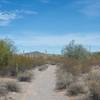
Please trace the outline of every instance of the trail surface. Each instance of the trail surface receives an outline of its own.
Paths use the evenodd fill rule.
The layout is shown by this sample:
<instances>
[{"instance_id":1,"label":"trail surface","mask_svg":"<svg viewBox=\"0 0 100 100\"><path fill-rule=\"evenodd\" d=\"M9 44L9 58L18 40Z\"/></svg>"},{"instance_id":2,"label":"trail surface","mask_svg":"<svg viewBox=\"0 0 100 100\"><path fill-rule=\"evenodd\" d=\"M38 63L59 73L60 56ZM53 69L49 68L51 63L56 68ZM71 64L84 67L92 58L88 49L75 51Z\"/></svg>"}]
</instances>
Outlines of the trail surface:
<instances>
[{"instance_id":1,"label":"trail surface","mask_svg":"<svg viewBox=\"0 0 100 100\"><path fill-rule=\"evenodd\" d=\"M65 96L61 93L59 93L55 92L54 87L55 89L56 78L55 74L56 66L49 65L48 69L47 69L43 71L38 71L38 69L37 69L34 71L35 75L35 79L30 84L28 87L24 88L25 89L24 92L25 92L20 99L21 100L68 100L66 96Z\"/></svg>"}]
</instances>

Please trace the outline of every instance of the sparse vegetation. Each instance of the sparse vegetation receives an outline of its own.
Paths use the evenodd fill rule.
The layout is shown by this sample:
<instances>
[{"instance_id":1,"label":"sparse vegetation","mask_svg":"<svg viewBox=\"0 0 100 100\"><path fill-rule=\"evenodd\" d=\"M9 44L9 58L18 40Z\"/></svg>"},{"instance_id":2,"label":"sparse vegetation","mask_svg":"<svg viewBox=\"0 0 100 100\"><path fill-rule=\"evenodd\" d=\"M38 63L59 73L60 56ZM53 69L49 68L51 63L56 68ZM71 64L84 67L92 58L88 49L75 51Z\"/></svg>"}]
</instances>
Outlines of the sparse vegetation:
<instances>
[{"instance_id":1,"label":"sparse vegetation","mask_svg":"<svg viewBox=\"0 0 100 100\"><path fill-rule=\"evenodd\" d=\"M30 54L26 55L27 54L17 54L16 49L16 47L15 47L13 42L11 40L7 39L1 39L0 42L0 75L1 75L5 76L3 75L13 76L17 76L18 73L25 72L27 70L35 68L36 66L40 66L46 64L47 62L45 58L45 55L35 55L35 56Z\"/></svg>"},{"instance_id":2,"label":"sparse vegetation","mask_svg":"<svg viewBox=\"0 0 100 100\"><path fill-rule=\"evenodd\" d=\"M38 70L41 71L43 71L47 69L48 67L48 65L46 63L45 65L39 66Z\"/></svg>"},{"instance_id":3,"label":"sparse vegetation","mask_svg":"<svg viewBox=\"0 0 100 100\"><path fill-rule=\"evenodd\" d=\"M74 41L72 41L63 49L62 53L63 53L64 60L63 58L62 65L61 64L59 68L58 66L59 73L60 74L56 76L58 77L62 77L60 79L61 82L59 83L62 83L66 85L66 86L71 84L71 82L72 82L76 79L73 79L76 77L81 74L84 73L88 72L90 70L90 66L86 66L88 65L87 61L89 57L89 53L90 54L82 45L76 44L75 45ZM57 79L57 83L58 85L58 81ZM71 77L75 77L73 78ZM65 86L64 88L66 88Z\"/></svg>"},{"instance_id":4,"label":"sparse vegetation","mask_svg":"<svg viewBox=\"0 0 100 100\"><path fill-rule=\"evenodd\" d=\"M85 98L84 100L99 100L100 98L100 57L100 53L91 53L85 48L81 45L79 44L75 44L75 41L71 41L62 51L62 55L53 55L43 54L39 55L21 54L17 54L16 49L13 42L11 40L7 39L1 39L0 42L0 75L5 76L5 75L8 76L18 77L16 78L20 81L29 82L31 81L33 77L33 73L29 72L28 70L35 68L37 65L40 71L45 70L48 66L45 64L57 64L57 70L56 75L57 79L56 88L57 90L66 89L68 94L70 95L74 95L83 94ZM7 94L9 92L19 92L20 89L19 88L18 84L15 82L7 82L5 83L0 83L0 96L3 95ZM80 80L81 78L81 82Z\"/></svg>"},{"instance_id":5,"label":"sparse vegetation","mask_svg":"<svg viewBox=\"0 0 100 100\"><path fill-rule=\"evenodd\" d=\"M8 94L8 90L6 89L7 88L1 85L0 86L0 98L2 96L6 96Z\"/></svg>"},{"instance_id":6,"label":"sparse vegetation","mask_svg":"<svg viewBox=\"0 0 100 100\"><path fill-rule=\"evenodd\" d=\"M83 82L78 81L78 82L71 83L69 86L67 91L69 95L74 95L83 94L87 93L86 84Z\"/></svg>"},{"instance_id":7,"label":"sparse vegetation","mask_svg":"<svg viewBox=\"0 0 100 100\"><path fill-rule=\"evenodd\" d=\"M75 44L75 43L76 42L72 41L66 46L65 47L62 51L62 53L65 59L64 60L63 64L63 68L67 70L69 72L70 72L75 75L78 74L88 72L90 70L90 66L88 66L88 62L89 56L90 55L89 51L86 50L83 46L79 44Z\"/></svg>"},{"instance_id":8,"label":"sparse vegetation","mask_svg":"<svg viewBox=\"0 0 100 100\"><path fill-rule=\"evenodd\" d=\"M31 71L27 71L23 73L19 73L17 77L18 80L24 82L30 82L31 81L33 77L33 73Z\"/></svg>"},{"instance_id":9,"label":"sparse vegetation","mask_svg":"<svg viewBox=\"0 0 100 100\"><path fill-rule=\"evenodd\" d=\"M89 97L90 97L91 100L99 100L100 98L100 68L98 69L91 69L93 70L89 72L88 77L88 85L90 93Z\"/></svg>"},{"instance_id":10,"label":"sparse vegetation","mask_svg":"<svg viewBox=\"0 0 100 100\"><path fill-rule=\"evenodd\" d=\"M74 41L71 41L63 50L62 52L63 56L62 65L61 63L59 68L58 66L57 73L57 89L67 89L67 94L70 95L77 95L81 94L84 95L84 98L81 98L81 100L99 100L100 98L100 68L99 69L100 61L100 54L98 53L91 53L85 49L82 45L76 44L75 45ZM81 82L80 80L81 78Z\"/></svg>"},{"instance_id":11,"label":"sparse vegetation","mask_svg":"<svg viewBox=\"0 0 100 100\"><path fill-rule=\"evenodd\" d=\"M20 90L20 88L17 82L13 81L9 81L5 83L5 86L9 93L10 92L19 92Z\"/></svg>"},{"instance_id":12,"label":"sparse vegetation","mask_svg":"<svg viewBox=\"0 0 100 100\"><path fill-rule=\"evenodd\" d=\"M56 89L59 90L64 89L69 87L67 86L71 85L69 84L73 82L74 78L72 74L68 72L67 73L64 69L63 71L63 67L62 69L60 65L56 72L57 80L56 85Z\"/></svg>"},{"instance_id":13,"label":"sparse vegetation","mask_svg":"<svg viewBox=\"0 0 100 100\"><path fill-rule=\"evenodd\" d=\"M8 70L10 66L9 65L9 61L11 60L12 56L15 52L15 46L14 46L12 41L8 39L3 39L5 40L0 40L0 73L1 75L5 74Z\"/></svg>"},{"instance_id":14,"label":"sparse vegetation","mask_svg":"<svg viewBox=\"0 0 100 100\"><path fill-rule=\"evenodd\" d=\"M15 93L20 92L20 87L18 83L14 80L4 79L2 77L2 82L0 79L0 100L2 100L1 98L3 97L4 99L3 100L8 100L7 96L8 96L9 93L17 92Z\"/></svg>"}]
</instances>

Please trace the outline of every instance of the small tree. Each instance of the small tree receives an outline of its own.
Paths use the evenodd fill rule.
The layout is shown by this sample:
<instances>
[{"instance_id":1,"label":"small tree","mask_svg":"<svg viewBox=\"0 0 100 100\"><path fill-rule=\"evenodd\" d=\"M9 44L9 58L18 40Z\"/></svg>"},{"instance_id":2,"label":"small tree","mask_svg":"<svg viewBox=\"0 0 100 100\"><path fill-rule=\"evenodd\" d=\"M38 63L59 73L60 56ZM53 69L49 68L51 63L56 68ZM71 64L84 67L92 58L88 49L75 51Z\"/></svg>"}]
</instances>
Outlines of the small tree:
<instances>
[{"instance_id":1,"label":"small tree","mask_svg":"<svg viewBox=\"0 0 100 100\"><path fill-rule=\"evenodd\" d=\"M66 46L65 47L62 51L62 53L65 59L64 63L64 67L62 67L68 69L66 70L74 74L79 74L77 73L89 71L90 68L88 64L88 60L90 53L89 51L80 44L75 44L75 41L73 40Z\"/></svg>"},{"instance_id":2,"label":"small tree","mask_svg":"<svg viewBox=\"0 0 100 100\"><path fill-rule=\"evenodd\" d=\"M9 64L9 60L11 60L11 57L15 51L15 46L14 46L12 41L8 39L1 39L0 42L0 68L3 67L7 67Z\"/></svg>"},{"instance_id":3,"label":"small tree","mask_svg":"<svg viewBox=\"0 0 100 100\"><path fill-rule=\"evenodd\" d=\"M80 44L75 44L75 42L73 39L67 46L66 45L62 51L62 55L63 53L64 57L68 58L72 58L78 60L83 60L87 59L90 53L88 53L90 52L85 49L87 48L85 48Z\"/></svg>"}]
</instances>

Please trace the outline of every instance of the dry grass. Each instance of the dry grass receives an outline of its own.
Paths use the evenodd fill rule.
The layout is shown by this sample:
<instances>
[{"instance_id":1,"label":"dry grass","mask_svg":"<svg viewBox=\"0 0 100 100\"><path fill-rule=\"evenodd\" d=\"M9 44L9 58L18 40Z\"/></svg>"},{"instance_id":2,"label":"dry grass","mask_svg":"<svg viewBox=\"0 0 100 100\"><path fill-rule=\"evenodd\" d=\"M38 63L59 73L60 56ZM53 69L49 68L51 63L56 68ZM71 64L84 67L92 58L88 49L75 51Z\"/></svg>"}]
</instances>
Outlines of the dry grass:
<instances>
[{"instance_id":1,"label":"dry grass","mask_svg":"<svg viewBox=\"0 0 100 100\"><path fill-rule=\"evenodd\" d=\"M18 81L25 82L31 82L31 81L33 77L33 72L31 71L26 71L22 73L19 73L17 76Z\"/></svg>"},{"instance_id":2,"label":"dry grass","mask_svg":"<svg viewBox=\"0 0 100 100\"><path fill-rule=\"evenodd\" d=\"M91 100L100 100L100 68L98 69L91 69L93 70L89 73L88 78L88 85L90 92L90 96Z\"/></svg>"},{"instance_id":3,"label":"dry grass","mask_svg":"<svg viewBox=\"0 0 100 100\"><path fill-rule=\"evenodd\" d=\"M68 72L67 72L64 70L63 70L61 66L59 66L56 72L57 81L56 84L56 89L58 90L62 89L66 89L73 81L74 78L72 74Z\"/></svg>"},{"instance_id":4,"label":"dry grass","mask_svg":"<svg viewBox=\"0 0 100 100\"><path fill-rule=\"evenodd\" d=\"M6 89L10 92L20 92L20 88L17 82L13 81L9 81L6 83L5 84Z\"/></svg>"},{"instance_id":5,"label":"dry grass","mask_svg":"<svg viewBox=\"0 0 100 100\"><path fill-rule=\"evenodd\" d=\"M84 95L84 98L77 97L80 99L74 99L77 100L100 100L100 68L93 68L86 76L87 78L81 76L81 78L85 78L83 79L84 81L81 80L81 83L80 80L78 76L79 81L78 79L76 82L75 82L69 85L69 88L67 89L67 93L71 95L72 97L74 95L75 96L80 94ZM85 81L85 85L84 83Z\"/></svg>"},{"instance_id":6,"label":"dry grass","mask_svg":"<svg viewBox=\"0 0 100 100\"><path fill-rule=\"evenodd\" d=\"M68 94L72 96L73 95L86 94L88 91L85 83L83 82L78 81L78 82L71 83L68 88L67 90Z\"/></svg>"},{"instance_id":7,"label":"dry grass","mask_svg":"<svg viewBox=\"0 0 100 100\"><path fill-rule=\"evenodd\" d=\"M8 78L0 78L0 98L4 98L3 100L8 100L7 97L9 93L12 93L17 92L15 93L20 92L20 87L18 83L17 84L16 80ZM0 100L1 100L2 99L0 99Z\"/></svg>"}]
</instances>

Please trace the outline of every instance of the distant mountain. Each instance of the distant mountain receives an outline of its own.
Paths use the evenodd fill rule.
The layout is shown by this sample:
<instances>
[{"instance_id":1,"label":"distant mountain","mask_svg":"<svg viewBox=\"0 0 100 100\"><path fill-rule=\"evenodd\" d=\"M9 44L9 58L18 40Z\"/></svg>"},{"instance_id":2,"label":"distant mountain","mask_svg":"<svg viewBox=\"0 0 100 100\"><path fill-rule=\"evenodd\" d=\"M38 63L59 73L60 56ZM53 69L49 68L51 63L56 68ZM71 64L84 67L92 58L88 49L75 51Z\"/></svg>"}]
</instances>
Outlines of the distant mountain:
<instances>
[{"instance_id":1,"label":"distant mountain","mask_svg":"<svg viewBox=\"0 0 100 100\"><path fill-rule=\"evenodd\" d=\"M52 56L62 56L59 54L47 54L42 52L36 51L32 51L34 52L29 52L22 54L27 56L31 55L30 56L32 55L33 56L47 56L45 55Z\"/></svg>"},{"instance_id":2,"label":"distant mountain","mask_svg":"<svg viewBox=\"0 0 100 100\"><path fill-rule=\"evenodd\" d=\"M35 52L29 52L24 54L24 55L28 55L39 56L45 55L46 54L38 51L33 51Z\"/></svg>"}]
</instances>

